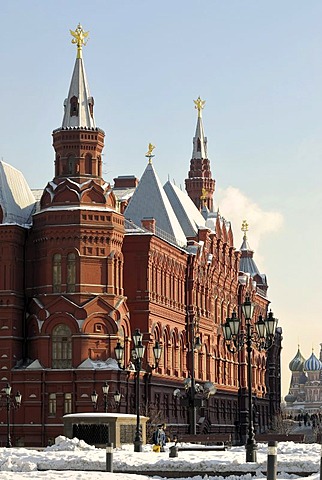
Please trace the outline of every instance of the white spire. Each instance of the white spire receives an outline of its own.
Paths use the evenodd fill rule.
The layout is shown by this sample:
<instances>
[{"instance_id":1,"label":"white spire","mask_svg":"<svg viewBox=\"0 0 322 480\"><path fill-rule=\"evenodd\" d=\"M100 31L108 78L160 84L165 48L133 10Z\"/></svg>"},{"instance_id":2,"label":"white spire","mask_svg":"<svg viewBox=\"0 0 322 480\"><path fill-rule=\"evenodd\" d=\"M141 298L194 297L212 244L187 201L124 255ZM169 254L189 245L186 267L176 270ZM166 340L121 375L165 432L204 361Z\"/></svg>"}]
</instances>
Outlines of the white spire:
<instances>
[{"instance_id":1,"label":"white spire","mask_svg":"<svg viewBox=\"0 0 322 480\"><path fill-rule=\"evenodd\" d=\"M80 24L75 31L70 31L73 37L72 43L77 44L77 56L67 99L65 99L64 106L65 110L62 125L63 128L73 127L88 128L95 128L95 121L93 113L94 104L94 100L90 93L82 57L82 46L86 44L84 39L88 37L88 32L84 32Z\"/></svg>"},{"instance_id":2,"label":"white spire","mask_svg":"<svg viewBox=\"0 0 322 480\"><path fill-rule=\"evenodd\" d=\"M198 99L194 101L195 107L198 111L198 116L196 129L195 136L193 139L193 146L192 159L207 159L207 139L204 134L203 124L202 119L202 111L204 107L205 103L199 96Z\"/></svg>"}]
</instances>

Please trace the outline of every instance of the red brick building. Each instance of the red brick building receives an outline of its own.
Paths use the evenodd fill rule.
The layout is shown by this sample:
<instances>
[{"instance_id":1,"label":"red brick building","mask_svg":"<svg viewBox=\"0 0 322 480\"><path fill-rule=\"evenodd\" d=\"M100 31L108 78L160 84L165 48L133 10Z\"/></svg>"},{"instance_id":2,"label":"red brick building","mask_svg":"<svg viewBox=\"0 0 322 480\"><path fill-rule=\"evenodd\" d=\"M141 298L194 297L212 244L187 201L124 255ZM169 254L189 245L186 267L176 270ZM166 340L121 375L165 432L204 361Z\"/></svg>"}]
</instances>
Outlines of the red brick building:
<instances>
[{"instance_id":1,"label":"red brick building","mask_svg":"<svg viewBox=\"0 0 322 480\"><path fill-rule=\"evenodd\" d=\"M20 172L0 161L0 385L11 384L13 393L19 390L23 396L20 410L11 409L13 443L17 445L45 445L63 432L63 414L94 411L90 395L95 390L99 393L98 410L103 410L101 388L106 380L110 386L108 410L135 413L134 373L131 365L131 337L136 327L141 330L146 347L146 357L141 374L141 412L157 411L173 430L185 430L188 426L187 411L173 394L191 374L192 364L197 385L213 382L217 388L216 394L205 401L198 411L198 430L203 431L224 431L233 433L236 439L244 437L247 420L247 387L245 350L235 356L227 351L220 326L235 310L241 317L241 306L248 292L255 305L254 321L260 313L266 317L269 304L266 277L259 273L245 234L241 249L236 251L230 223L212 209L215 183L211 173L201 114L204 102L197 100L198 118L186 187L188 195L169 182L163 187L152 164L152 148L147 155L150 160L139 182L134 176L117 177L112 186L102 178L102 154L105 133L95 123L93 98L90 94L82 57L82 42L78 40L77 55L61 127L53 131L53 145L55 152L55 177L48 183L37 202ZM258 428L264 430L280 402L280 366L281 332L278 328L274 347L267 354L255 350L253 356L253 392L258 411ZM0 416L0 443L4 446L6 439L6 398L2 393ZM125 368L120 370L115 359L114 348L119 340L125 348ZM152 349L156 339L162 344L162 358L156 370L148 368L154 363ZM203 343L200 351L193 353L192 345L197 335ZM122 393L121 405L115 405L112 394L118 390Z\"/></svg>"}]
</instances>

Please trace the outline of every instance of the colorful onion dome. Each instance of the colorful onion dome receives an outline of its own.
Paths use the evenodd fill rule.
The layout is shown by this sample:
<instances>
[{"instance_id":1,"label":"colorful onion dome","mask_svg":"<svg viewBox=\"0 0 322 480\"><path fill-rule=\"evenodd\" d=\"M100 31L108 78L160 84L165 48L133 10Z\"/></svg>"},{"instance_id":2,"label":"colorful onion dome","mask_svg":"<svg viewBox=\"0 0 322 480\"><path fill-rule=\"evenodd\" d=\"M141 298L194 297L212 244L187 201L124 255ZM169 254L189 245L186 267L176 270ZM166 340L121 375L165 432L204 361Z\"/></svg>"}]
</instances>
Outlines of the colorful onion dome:
<instances>
[{"instance_id":1,"label":"colorful onion dome","mask_svg":"<svg viewBox=\"0 0 322 480\"><path fill-rule=\"evenodd\" d=\"M289 364L289 369L293 372L298 372L303 371L303 367L305 362L305 358L302 355L298 346L298 350L296 355L293 359Z\"/></svg>"},{"instance_id":2,"label":"colorful onion dome","mask_svg":"<svg viewBox=\"0 0 322 480\"><path fill-rule=\"evenodd\" d=\"M315 356L314 352L312 352L311 356L305 361L304 366L304 370L307 371L318 371L322 369L322 364L320 360Z\"/></svg>"}]
</instances>

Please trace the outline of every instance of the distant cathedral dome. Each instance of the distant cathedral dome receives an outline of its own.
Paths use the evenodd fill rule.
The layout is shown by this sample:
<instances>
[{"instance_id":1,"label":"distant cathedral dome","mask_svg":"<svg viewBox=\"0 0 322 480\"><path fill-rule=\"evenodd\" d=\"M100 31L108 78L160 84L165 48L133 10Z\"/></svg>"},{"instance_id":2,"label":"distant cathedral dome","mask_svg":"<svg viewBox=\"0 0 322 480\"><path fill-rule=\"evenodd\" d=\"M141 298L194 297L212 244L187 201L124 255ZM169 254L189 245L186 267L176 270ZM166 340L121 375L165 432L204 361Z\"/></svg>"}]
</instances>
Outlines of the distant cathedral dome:
<instances>
[{"instance_id":1,"label":"distant cathedral dome","mask_svg":"<svg viewBox=\"0 0 322 480\"><path fill-rule=\"evenodd\" d=\"M296 396L295 396L290 393L286 395L285 398L284 397L286 403L292 403L296 400Z\"/></svg>"},{"instance_id":2,"label":"distant cathedral dome","mask_svg":"<svg viewBox=\"0 0 322 480\"><path fill-rule=\"evenodd\" d=\"M298 372L303 371L303 367L305 362L305 358L302 355L299 348L298 349L297 354L289 364L289 369L293 372Z\"/></svg>"},{"instance_id":3,"label":"distant cathedral dome","mask_svg":"<svg viewBox=\"0 0 322 480\"><path fill-rule=\"evenodd\" d=\"M320 360L314 355L314 352L312 352L311 356L305 361L304 366L304 370L307 371L318 371L322 369L322 364Z\"/></svg>"}]
</instances>

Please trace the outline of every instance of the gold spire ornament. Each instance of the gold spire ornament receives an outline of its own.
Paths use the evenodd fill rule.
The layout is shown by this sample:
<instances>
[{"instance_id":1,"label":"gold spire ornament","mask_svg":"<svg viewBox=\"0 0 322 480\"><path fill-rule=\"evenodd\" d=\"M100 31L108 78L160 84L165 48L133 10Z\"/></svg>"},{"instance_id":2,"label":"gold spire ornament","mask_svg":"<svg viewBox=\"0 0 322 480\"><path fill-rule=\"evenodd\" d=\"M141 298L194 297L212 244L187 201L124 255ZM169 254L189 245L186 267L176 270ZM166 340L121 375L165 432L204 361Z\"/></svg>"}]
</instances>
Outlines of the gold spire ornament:
<instances>
[{"instance_id":1,"label":"gold spire ornament","mask_svg":"<svg viewBox=\"0 0 322 480\"><path fill-rule=\"evenodd\" d=\"M202 116L202 111L206 102L207 101L201 100L200 96L196 99L198 100L194 100L195 106L195 107L198 111L198 117L201 118Z\"/></svg>"},{"instance_id":2,"label":"gold spire ornament","mask_svg":"<svg viewBox=\"0 0 322 480\"><path fill-rule=\"evenodd\" d=\"M244 239L247 239L246 233L248 230L249 225L248 224L246 220L243 220L241 230L244 234Z\"/></svg>"},{"instance_id":3,"label":"gold spire ornament","mask_svg":"<svg viewBox=\"0 0 322 480\"><path fill-rule=\"evenodd\" d=\"M149 164L153 163L152 162L152 158L156 155L152 154L153 151L156 147L151 143L149 143L148 147L148 151L145 155L149 160Z\"/></svg>"},{"instance_id":4,"label":"gold spire ornament","mask_svg":"<svg viewBox=\"0 0 322 480\"><path fill-rule=\"evenodd\" d=\"M203 188L202 189L202 195L201 193L200 199L203 203L204 207L205 206L207 198L208 193L207 189Z\"/></svg>"},{"instance_id":5,"label":"gold spire ornament","mask_svg":"<svg viewBox=\"0 0 322 480\"><path fill-rule=\"evenodd\" d=\"M82 47L86 45L87 44L89 32L85 32L82 27L80 22L75 30L75 31L70 30L70 34L71 34L73 38L70 42L77 45L77 58L82 58ZM84 40L87 39L86 41Z\"/></svg>"}]
</instances>

